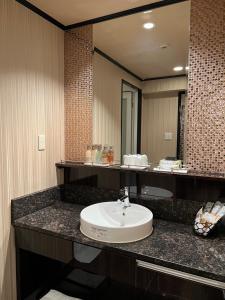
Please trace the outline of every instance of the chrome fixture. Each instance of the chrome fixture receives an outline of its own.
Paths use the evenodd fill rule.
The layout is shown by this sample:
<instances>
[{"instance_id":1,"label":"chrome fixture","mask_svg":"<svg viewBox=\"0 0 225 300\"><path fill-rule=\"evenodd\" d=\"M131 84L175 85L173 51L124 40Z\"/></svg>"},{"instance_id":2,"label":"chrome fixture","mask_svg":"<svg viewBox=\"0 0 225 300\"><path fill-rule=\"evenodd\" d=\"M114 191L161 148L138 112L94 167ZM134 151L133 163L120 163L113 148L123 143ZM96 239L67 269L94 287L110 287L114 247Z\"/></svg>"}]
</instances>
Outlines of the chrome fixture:
<instances>
[{"instance_id":1,"label":"chrome fixture","mask_svg":"<svg viewBox=\"0 0 225 300\"><path fill-rule=\"evenodd\" d=\"M122 206L124 210L129 207L131 206L129 198L129 192L128 188L129 189L128 187L123 187L125 188L121 190L124 191L124 195L121 198L116 201L121 204L122 204Z\"/></svg>"}]
</instances>

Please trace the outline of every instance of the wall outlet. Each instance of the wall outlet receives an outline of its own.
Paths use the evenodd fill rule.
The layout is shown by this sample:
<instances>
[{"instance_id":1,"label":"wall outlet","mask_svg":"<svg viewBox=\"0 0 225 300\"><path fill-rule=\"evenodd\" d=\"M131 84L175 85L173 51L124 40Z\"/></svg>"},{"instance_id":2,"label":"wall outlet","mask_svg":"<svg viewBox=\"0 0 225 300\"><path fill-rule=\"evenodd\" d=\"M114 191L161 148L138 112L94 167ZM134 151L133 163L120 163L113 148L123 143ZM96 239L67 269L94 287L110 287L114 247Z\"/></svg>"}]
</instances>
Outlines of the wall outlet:
<instances>
[{"instance_id":1,"label":"wall outlet","mask_svg":"<svg viewBox=\"0 0 225 300\"><path fill-rule=\"evenodd\" d=\"M173 133L171 132L165 132L164 135L164 139L167 140L172 140L173 138Z\"/></svg>"},{"instance_id":2,"label":"wall outlet","mask_svg":"<svg viewBox=\"0 0 225 300\"><path fill-rule=\"evenodd\" d=\"M46 147L45 140L45 135L44 134L40 134L39 136L38 134L38 151L44 151Z\"/></svg>"}]
</instances>

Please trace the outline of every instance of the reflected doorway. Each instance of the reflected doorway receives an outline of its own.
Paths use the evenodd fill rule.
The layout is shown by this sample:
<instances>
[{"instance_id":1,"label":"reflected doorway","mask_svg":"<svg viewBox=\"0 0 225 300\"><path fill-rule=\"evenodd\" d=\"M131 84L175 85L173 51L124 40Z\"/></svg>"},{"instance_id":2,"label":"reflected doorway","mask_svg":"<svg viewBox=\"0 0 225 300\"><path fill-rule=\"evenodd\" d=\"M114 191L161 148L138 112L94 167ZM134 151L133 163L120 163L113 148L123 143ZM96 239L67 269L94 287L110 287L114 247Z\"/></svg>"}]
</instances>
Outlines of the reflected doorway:
<instances>
[{"instance_id":1,"label":"reflected doorway","mask_svg":"<svg viewBox=\"0 0 225 300\"><path fill-rule=\"evenodd\" d=\"M140 89L126 81L122 80L121 99L121 163L124 154L135 154L140 153L141 141L141 107L142 93Z\"/></svg>"}]
</instances>

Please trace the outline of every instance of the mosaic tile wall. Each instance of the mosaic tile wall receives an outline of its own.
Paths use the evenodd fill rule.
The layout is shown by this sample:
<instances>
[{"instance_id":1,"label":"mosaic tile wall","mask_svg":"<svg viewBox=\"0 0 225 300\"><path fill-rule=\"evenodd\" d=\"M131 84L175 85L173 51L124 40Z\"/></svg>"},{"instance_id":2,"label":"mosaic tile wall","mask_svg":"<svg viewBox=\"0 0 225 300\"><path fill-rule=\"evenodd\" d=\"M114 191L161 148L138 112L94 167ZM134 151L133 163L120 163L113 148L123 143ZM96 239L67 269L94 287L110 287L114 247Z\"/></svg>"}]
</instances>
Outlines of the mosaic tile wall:
<instances>
[{"instance_id":1,"label":"mosaic tile wall","mask_svg":"<svg viewBox=\"0 0 225 300\"><path fill-rule=\"evenodd\" d=\"M184 159L184 148L185 138L185 134L186 114L186 98L187 98L186 94L182 94L181 99L181 101L179 109L179 113L180 119L179 117L180 133L180 138L178 148L179 146L178 151L179 149L178 155L179 159L185 160Z\"/></svg>"},{"instance_id":2,"label":"mosaic tile wall","mask_svg":"<svg viewBox=\"0 0 225 300\"><path fill-rule=\"evenodd\" d=\"M186 135L186 162L191 168L208 172L220 172L225 170L225 0L192 0L190 37L189 72L188 105Z\"/></svg>"},{"instance_id":3,"label":"mosaic tile wall","mask_svg":"<svg viewBox=\"0 0 225 300\"><path fill-rule=\"evenodd\" d=\"M86 26L81 28L71 30L65 33L65 47L64 51L65 67L64 75L65 85L65 159L77 161L84 159L86 149L86 145L92 143L92 115L93 93L93 76L92 53L93 44L92 43L92 26Z\"/></svg>"}]
</instances>

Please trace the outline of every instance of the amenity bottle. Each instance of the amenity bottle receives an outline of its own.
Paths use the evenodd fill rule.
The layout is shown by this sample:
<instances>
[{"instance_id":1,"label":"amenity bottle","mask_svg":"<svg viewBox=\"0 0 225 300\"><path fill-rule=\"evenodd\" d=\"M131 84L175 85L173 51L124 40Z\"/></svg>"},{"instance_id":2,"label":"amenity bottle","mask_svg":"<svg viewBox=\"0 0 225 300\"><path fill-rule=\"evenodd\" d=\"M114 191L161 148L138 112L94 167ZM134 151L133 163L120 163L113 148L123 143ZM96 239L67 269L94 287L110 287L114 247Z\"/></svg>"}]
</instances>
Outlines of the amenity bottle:
<instances>
[{"instance_id":1,"label":"amenity bottle","mask_svg":"<svg viewBox=\"0 0 225 300\"><path fill-rule=\"evenodd\" d=\"M91 165L92 159L92 154L91 145L88 145L87 148L85 155L85 163L90 163Z\"/></svg>"},{"instance_id":2,"label":"amenity bottle","mask_svg":"<svg viewBox=\"0 0 225 300\"><path fill-rule=\"evenodd\" d=\"M114 161L114 153L113 148L111 145L109 148L107 157L108 161L109 164L112 165Z\"/></svg>"}]
</instances>

